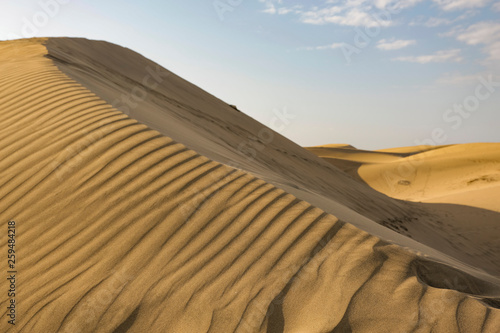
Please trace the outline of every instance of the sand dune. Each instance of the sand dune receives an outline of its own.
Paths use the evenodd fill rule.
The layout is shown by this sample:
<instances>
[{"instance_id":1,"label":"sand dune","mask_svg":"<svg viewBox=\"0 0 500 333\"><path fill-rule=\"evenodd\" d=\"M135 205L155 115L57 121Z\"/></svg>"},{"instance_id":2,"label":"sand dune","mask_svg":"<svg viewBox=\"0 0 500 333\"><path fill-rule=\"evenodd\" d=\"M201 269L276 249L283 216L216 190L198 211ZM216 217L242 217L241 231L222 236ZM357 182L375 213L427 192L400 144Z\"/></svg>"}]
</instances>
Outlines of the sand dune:
<instances>
[{"instance_id":1,"label":"sand dune","mask_svg":"<svg viewBox=\"0 0 500 333\"><path fill-rule=\"evenodd\" d=\"M105 42L61 38L47 40L48 56L61 71L87 88L122 112L213 160L248 172L318 207L342 220L353 224L383 239L434 257L440 257L442 253L494 274L500 274L500 246L491 230L493 222L500 220L500 215L480 209L467 209L444 205L439 206L415 204L394 200L353 179L337 168L216 98L138 54L124 48ZM471 228L470 219L477 216L485 217ZM454 240L450 242L450 236L460 239L459 247ZM419 241L409 245L407 236ZM431 247L423 249L422 243ZM390 232L387 227L399 233ZM432 253L436 249L441 253Z\"/></svg>"},{"instance_id":2,"label":"sand dune","mask_svg":"<svg viewBox=\"0 0 500 333\"><path fill-rule=\"evenodd\" d=\"M311 147L307 149L340 168L349 163L352 167L343 169L365 182L378 191L397 199L424 202L449 203L473 206L500 212L500 154L500 143L476 143L467 144L431 147L410 147L372 151L355 151L341 147L334 149L329 146Z\"/></svg>"},{"instance_id":3,"label":"sand dune","mask_svg":"<svg viewBox=\"0 0 500 333\"><path fill-rule=\"evenodd\" d=\"M266 127L170 73L156 74L163 80L153 89L140 84L157 66L129 50L111 44L75 39L36 39L0 43L0 122L0 220L17 222L18 311L15 327L6 323L7 281L2 279L0 332L466 332L500 332L500 282L497 278L499 251L495 233L491 230L457 238L467 227L466 217L481 212L488 219L499 215L457 205L422 205L392 200L275 133L271 142L259 142L264 147L251 159L237 148ZM138 86L148 93L134 108L115 101L135 90ZM1 233L0 242L5 250L8 235ZM397 233L384 225L393 222Z\"/></svg>"}]
</instances>

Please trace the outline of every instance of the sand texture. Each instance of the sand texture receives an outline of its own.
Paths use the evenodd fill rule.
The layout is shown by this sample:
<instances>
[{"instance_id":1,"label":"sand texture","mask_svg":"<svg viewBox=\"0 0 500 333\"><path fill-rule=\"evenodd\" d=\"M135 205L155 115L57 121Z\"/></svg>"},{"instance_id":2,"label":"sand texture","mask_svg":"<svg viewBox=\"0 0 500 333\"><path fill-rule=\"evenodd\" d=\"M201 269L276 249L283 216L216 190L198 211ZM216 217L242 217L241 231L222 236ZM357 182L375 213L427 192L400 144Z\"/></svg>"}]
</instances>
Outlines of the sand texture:
<instances>
[{"instance_id":1,"label":"sand texture","mask_svg":"<svg viewBox=\"0 0 500 333\"><path fill-rule=\"evenodd\" d=\"M8 280L0 278L0 332L277 332L472 332L500 332L500 213L491 208L496 200L465 206L460 198L469 192L454 185L477 179L466 188L480 197L496 190L494 181L482 180L484 175L495 177L495 148L470 149L470 163L463 163L463 179L448 174L439 163L454 154L458 160L469 148L459 145L423 151L363 152L345 144L304 149L230 106L130 50L112 44L81 39L56 38L0 42L0 219L4 232L0 233L0 249L7 252L7 221L16 220L17 315L15 327L6 322ZM419 172L414 178L404 177L415 187L399 196L387 191L377 180L378 168L394 167L412 154L430 154L423 165L431 172L426 184ZM319 154L324 149L338 151L343 156ZM338 159L347 163L339 166L328 159ZM6 259L1 261L2 272L7 272ZM429 180L437 184L428 192ZM448 155L438 153L450 148Z\"/></svg>"}]
</instances>

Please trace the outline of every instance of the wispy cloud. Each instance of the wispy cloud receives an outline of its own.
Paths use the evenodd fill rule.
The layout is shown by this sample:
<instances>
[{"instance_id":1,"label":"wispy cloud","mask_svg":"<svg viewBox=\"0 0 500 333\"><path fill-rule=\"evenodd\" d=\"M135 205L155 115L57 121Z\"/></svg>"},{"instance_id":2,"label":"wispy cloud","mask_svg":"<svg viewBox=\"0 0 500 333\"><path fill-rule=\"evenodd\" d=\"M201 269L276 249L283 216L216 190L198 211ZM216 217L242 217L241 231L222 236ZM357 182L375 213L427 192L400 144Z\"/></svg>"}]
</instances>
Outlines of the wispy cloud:
<instances>
[{"instance_id":1,"label":"wispy cloud","mask_svg":"<svg viewBox=\"0 0 500 333\"><path fill-rule=\"evenodd\" d=\"M413 56L409 56L393 58L392 61L397 61L417 63L424 64L432 63L455 62L459 62L463 60L460 54L462 50L458 49L453 49L451 50L442 50L430 55Z\"/></svg>"},{"instance_id":2,"label":"wispy cloud","mask_svg":"<svg viewBox=\"0 0 500 333\"><path fill-rule=\"evenodd\" d=\"M258 0L266 6L263 12L270 14L287 14L292 13L300 15L300 19L303 23L316 24L322 24L333 23L341 25L356 26L390 26L390 21L378 19L376 11L392 11L397 12L403 9L412 7L426 0L327 0L320 6L315 5L304 11L302 4L289 7L283 5L283 0ZM482 8L488 5L493 0L432 0L438 7L445 11L453 11L458 10ZM430 18L427 22L427 26L432 26L447 25L453 23L457 19L441 18ZM500 10L500 1L491 6L495 10Z\"/></svg>"},{"instance_id":3,"label":"wispy cloud","mask_svg":"<svg viewBox=\"0 0 500 333\"><path fill-rule=\"evenodd\" d=\"M296 5L289 7L283 6L283 0L260 0L258 1L262 3L265 5L265 9L261 11L268 14L272 14L285 15L290 13L294 13L297 14L301 13L302 5Z\"/></svg>"},{"instance_id":4,"label":"wispy cloud","mask_svg":"<svg viewBox=\"0 0 500 333\"><path fill-rule=\"evenodd\" d=\"M485 73L480 73L465 75L456 72L454 73L446 73L439 78L437 79L436 83L444 85L463 85L475 83L478 81L478 78L485 75Z\"/></svg>"},{"instance_id":5,"label":"wispy cloud","mask_svg":"<svg viewBox=\"0 0 500 333\"><path fill-rule=\"evenodd\" d=\"M491 21L483 21L470 26L466 29L458 32L455 32L457 40L464 42L469 45L486 45L483 50L488 56L488 60L500 60L500 23L495 22Z\"/></svg>"},{"instance_id":6,"label":"wispy cloud","mask_svg":"<svg viewBox=\"0 0 500 333\"><path fill-rule=\"evenodd\" d=\"M298 50L305 50L309 51L318 50L326 50L337 49L342 47L346 44L344 43L335 43L331 44L319 46L309 47L303 47Z\"/></svg>"},{"instance_id":7,"label":"wispy cloud","mask_svg":"<svg viewBox=\"0 0 500 333\"><path fill-rule=\"evenodd\" d=\"M306 9L301 6L296 5L291 7L282 6L282 0L258 0L266 5L266 9L263 11L269 14L285 14L292 13L299 16L299 21L303 23L319 25L330 24L334 24L346 26L385 27L393 25L393 22L387 16L387 12L382 11L390 7L393 10L401 9L410 7L423 0L328 0L321 6L312 6Z\"/></svg>"},{"instance_id":8,"label":"wispy cloud","mask_svg":"<svg viewBox=\"0 0 500 333\"><path fill-rule=\"evenodd\" d=\"M416 40L389 40L383 39L379 41L378 41L376 46L378 49L385 50L395 50L400 49L416 44Z\"/></svg>"},{"instance_id":9,"label":"wispy cloud","mask_svg":"<svg viewBox=\"0 0 500 333\"><path fill-rule=\"evenodd\" d=\"M302 6L297 6L289 7L283 6L283 0L258 0L267 6L263 11L270 14L284 14L293 13L299 15L299 20L304 23L320 25L325 24L335 24L347 26L385 27L393 25L393 22L389 19L380 18L386 16L381 12L395 12L412 7L426 0L327 0L321 5L312 6L304 10ZM432 0L438 7L445 11L449 11L480 8L484 7L489 4L492 0ZM430 27L445 25L449 25L465 17L462 16L457 18L430 18L425 21L423 25ZM500 4L495 4L495 8L500 7Z\"/></svg>"},{"instance_id":10,"label":"wispy cloud","mask_svg":"<svg viewBox=\"0 0 500 333\"><path fill-rule=\"evenodd\" d=\"M319 10L312 10L305 12L303 12L300 18L301 22L311 24L326 24L331 23L346 26L357 26L374 27L378 26L385 27L393 25L391 21L381 18L361 8L352 8L348 9L337 6L331 7Z\"/></svg>"},{"instance_id":11,"label":"wispy cloud","mask_svg":"<svg viewBox=\"0 0 500 333\"><path fill-rule=\"evenodd\" d=\"M451 25L456 20L445 18L429 17L423 24L424 26L429 27L436 27L446 25Z\"/></svg>"},{"instance_id":12,"label":"wispy cloud","mask_svg":"<svg viewBox=\"0 0 500 333\"><path fill-rule=\"evenodd\" d=\"M270 14L274 14L278 11L277 10L274 6L275 5L271 5L262 11L265 13Z\"/></svg>"},{"instance_id":13,"label":"wispy cloud","mask_svg":"<svg viewBox=\"0 0 500 333\"><path fill-rule=\"evenodd\" d=\"M409 23L410 26L423 26L431 28L450 25L458 22L472 17L479 12L476 10L468 10L467 12L459 16L454 18L438 17L430 17L420 16Z\"/></svg>"},{"instance_id":14,"label":"wispy cloud","mask_svg":"<svg viewBox=\"0 0 500 333\"><path fill-rule=\"evenodd\" d=\"M491 43L499 39L500 39L500 23L489 21L485 21L474 24L462 32L458 34L457 39L461 41L465 42L470 45L485 44Z\"/></svg>"},{"instance_id":15,"label":"wispy cloud","mask_svg":"<svg viewBox=\"0 0 500 333\"><path fill-rule=\"evenodd\" d=\"M420 2L425 1L423 0L374 0L373 3L374 4L376 8L383 9L390 8L395 10L399 10L411 7Z\"/></svg>"},{"instance_id":16,"label":"wispy cloud","mask_svg":"<svg viewBox=\"0 0 500 333\"><path fill-rule=\"evenodd\" d=\"M487 4L491 2L491 0L432 0L440 6L440 8L446 11L475 8L480 8L486 6Z\"/></svg>"},{"instance_id":17,"label":"wispy cloud","mask_svg":"<svg viewBox=\"0 0 500 333\"><path fill-rule=\"evenodd\" d=\"M268 14L283 15L297 15L298 21L306 24L321 25L333 24L343 26L372 28L370 27L388 27L403 22L403 18L395 22L397 11L392 10L410 8L421 2L426 2L440 8L443 12L435 17L429 17L421 16L409 23L410 26L424 26L430 28L446 26L454 27L447 32L439 31L438 36L455 38L470 45L478 45L483 47L483 51L489 55L489 59L500 59L500 37L496 38L496 35L500 36L500 23L486 22L470 25L471 18L485 11L485 7L491 5L492 10L500 10L500 0L321 0L313 1L311 5L302 5L290 4L291 1L277 0L258 0L266 6L263 11ZM441 50L433 54L405 56L392 59L392 60L419 63L458 62L463 60L460 49ZM416 44L416 40L408 39L391 40L381 39L375 46L380 50L388 51L402 49ZM329 45L301 48L307 50L324 50L340 48L348 43L334 43ZM468 26L455 26L461 22L468 22Z\"/></svg>"},{"instance_id":18,"label":"wispy cloud","mask_svg":"<svg viewBox=\"0 0 500 333\"><path fill-rule=\"evenodd\" d=\"M278 8L277 10L276 5L278 5L282 3L282 0L259 0L259 2L264 3L265 7L266 7L263 11L264 13L271 14L275 14L278 12Z\"/></svg>"},{"instance_id":19,"label":"wispy cloud","mask_svg":"<svg viewBox=\"0 0 500 333\"><path fill-rule=\"evenodd\" d=\"M294 5L296 6L288 7L282 7L278 8L278 14L281 15L285 15L291 13L293 13L298 14L302 12L302 6L300 5Z\"/></svg>"}]
</instances>

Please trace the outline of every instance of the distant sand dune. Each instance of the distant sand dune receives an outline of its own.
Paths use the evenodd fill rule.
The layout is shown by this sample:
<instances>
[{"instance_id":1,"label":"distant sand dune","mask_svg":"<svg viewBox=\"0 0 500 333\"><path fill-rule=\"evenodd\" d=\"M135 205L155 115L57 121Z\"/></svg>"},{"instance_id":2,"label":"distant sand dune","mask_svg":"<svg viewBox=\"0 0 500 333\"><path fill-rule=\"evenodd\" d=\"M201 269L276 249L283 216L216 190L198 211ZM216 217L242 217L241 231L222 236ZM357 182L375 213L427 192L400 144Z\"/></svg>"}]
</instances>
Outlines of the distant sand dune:
<instances>
[{"instance_id":1,"label":"distant sand dune","mask_svg":"<svg viewBox=\"0 0 500 333\"><path fill-rule=\"evenodd\" d=\"M386 235L406 244L408 249L389 243L338 218L257 176L266 172L263 164L268 155L254 161L238 160L238 169L217 162L124 114L83 85L61 71L47 54L46 39L0 43L0 122L0 221L16 220L17 224L18 313L16 327L9 326L5 317L7 280L0 280L1 312L0 331L13 332L421 332L500 332L500 310L495 308L495 299L500 297L499 280L479 269L464 264L468 249L486 251L495 247L475 248L473 242L465 238L454 259L387 229ZM296 151L310 160L299 163L289 182L303 193L312 193L321 180L304 174L301 182L295 182L299 170L309 164L329 170L329 166L308 152ZM376 194L365 209L389 202L375 214L385 218L406 216L398 211L426 212ZM346 204L360 193L369 200L371 192L332 166L338 177L328 182L343 184ZM332 200L332 209L339 207L341 214L382 233L386 228ZM199 119L187 113L175 123L195 127L207 120L201 110ZM225 151L216 143L208 140L197 145L222 156ZM282 155L295 154L294 146L277 137L273 149L284 143ZM477 265L494 269L495 252ZM117 73L110 71L84 74L117 77ZM71 42L66 41L69 53L78 59L78 48L71 53ZM0 245L6 249L6 232L0 234ZM211 126L234 126L229 123L206 125L205 130L214 130ZM436 263L434 259L456 264L455 268ZM219 130L223 139L230 140L233 134ZM426 258L416 255L418 248L429 252ZM84 70L75 63L67 63L77 72ZM312 199L327 205L320 196L311 195ZM292 174L293 165L283 175ZM302 188L310 180L312 188ZM251 174L243 168L255 168ZM430 220L436 216L427 211Z\"/></svg>"},{"instance_id":2,"label":"distant sand dune","mask_svg":"<svg viewBox=\"0 0 500 333\"><path fill-rule=\"evenodd\" d=\"M329 148L330 146L311 147L307 149L340 168L349 164L352 168L342 168L365 182L378 191L398 199L406 200L467 205L500 212L500 143L476 143L431 147L410 147L372 151L354 151L340 147L336 149Z\"/></svg>"}]
</instances>

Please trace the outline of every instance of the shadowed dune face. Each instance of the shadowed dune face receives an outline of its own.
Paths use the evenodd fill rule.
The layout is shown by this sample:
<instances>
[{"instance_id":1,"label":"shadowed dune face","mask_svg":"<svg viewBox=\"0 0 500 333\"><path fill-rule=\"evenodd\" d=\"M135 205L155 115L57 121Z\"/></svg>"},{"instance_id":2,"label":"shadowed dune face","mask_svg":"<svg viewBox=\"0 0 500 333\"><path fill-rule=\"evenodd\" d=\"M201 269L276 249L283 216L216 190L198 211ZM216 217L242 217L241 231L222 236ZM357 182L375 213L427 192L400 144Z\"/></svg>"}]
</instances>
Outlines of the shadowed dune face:
<instances>
[{"instance_id":1,"label":"shadowed dune face","mask_svg":"<svg viewBox=\"0 0 500 333\"><path fill-rule=\"evenodd\" d=\"M118 110L60 70L47 55L45 39L0 43L0 121L0 221L17 221L18 270L20 278L17 297L20 302L15 328L4 321L8 299L2 291L0 331L5 332L398 332L499 332L500 312L490 304L498 291L484 279L481 289L460 289L461 281L478 281L476 277L447 269L445 277L451 281L444 286L433 280L433 272L441 272L442 265L424 263L412 253L369 234L247 172L221 164L150 128ZM462 292L487 299L483 304ZM0 243L4 249L8 238L2 233ZM0 290L7 290L7 280L1 280ZM442 289L448 286L461 291Z\"/></svg>"}]
</instances>

